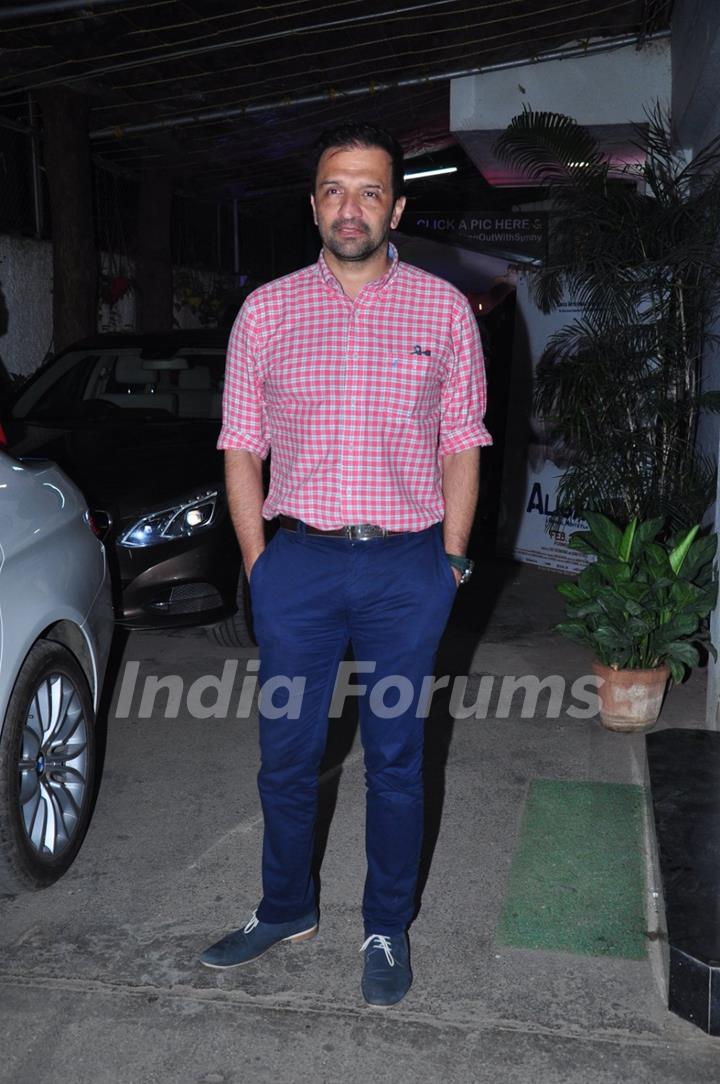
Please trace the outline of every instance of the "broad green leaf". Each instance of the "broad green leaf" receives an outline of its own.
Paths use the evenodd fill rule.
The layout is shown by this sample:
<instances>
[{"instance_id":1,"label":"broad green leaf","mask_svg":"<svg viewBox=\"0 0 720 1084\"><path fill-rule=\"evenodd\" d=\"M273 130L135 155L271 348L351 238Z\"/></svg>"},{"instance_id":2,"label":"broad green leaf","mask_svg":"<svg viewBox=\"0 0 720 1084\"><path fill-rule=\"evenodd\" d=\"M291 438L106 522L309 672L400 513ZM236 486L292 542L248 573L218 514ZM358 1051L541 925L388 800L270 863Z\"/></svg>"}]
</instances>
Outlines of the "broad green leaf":
<instances>
[{"instance_id":1,"label":"broad green leaf","mask_svg":"<svg viewBox=\"0 0 720 1084\"><path fill-rule=\"evenodd\" d=\"M554 626L555 631L575 642L585 645L591 642L590 636L585 626L578 622L562 622Z\"/></svg>"},{"instance_id":2,"label":"broad green leaf","mask_svg":"<svg viewBox=\"0 0 720 1084\"><path fill-rule=\"evenodd\" d=\"M665 570L670 573L671 569L667 552L659 543L654 542L649 544L645 547L644 554L644 560L654 576Z\"/></svg>"},{"instance_id":3,"label":"broad green leaf","mask_svg":"<svg viewBox=\"0 0 720 1084\"><path fill-rule=\"evenodd\" d=\"M621 669L629 668L632 660L632 654L630 649L617 649L614 653L611 662L607 665L614 665Z\"/></svg>"},{"instance_id":4,"label":"broad green leaf","mask_svg":"<svg viewBox=\"0 0 720 1084\"><path fill-rule=\"evenodd\" d=\"M631 554L638 521L635 517L627 526L621 540L618 557L621 561L627 563Z\"/></svg>"},{"instance_id":5,"label":"broad green leaf","mask_svg":"<svg viewBox=\"0 0 720 1084\"><path fill-rule=\"evenodd\" d=\"M674 573L677 575L682 565L695 537L700 529L700 525L696 524L672 551L669 556L670 565Z\"/></svg>"},{"instance_id":6,"label":"broad green leaf","mask_svg":"<svg viewBox=\"0 0 720 1084\"><path fill-rule=\"evenodd\" d=\"M606 646L617 644L622 641L622 636L617 629L607 625L602 625L597 628L593 634L594 639Z\"/></svg>"},{"instance_id":7,"label":"broad green leaf","mask_svg":"<svg viewBox=\"0 0 720 1084\"><path fill-rule=\"evenodd\" d=\"M611 587L605 587L597 592L596 600L607 614L611 616L622 623L625 613L625 608L624 601L621 595Z\"/></svg>"},{"instance_id":8,"label":"broad green leaf","mask_svg":"<svg viewBox=\"0 0 720 1084\"><path fill-rule=\"evenodd\" d=\"M586 514L589 531L575 533L576 548L596 555L596 559L581 572L576 583L564 583L557 588L565 600L568 619L556 628L570 638L591 648L603 663L628 668L653 667L666 658L675 680L682 680L686 669L698 665L698 648L705 643L714 656L714 648L708 642L707 617L716 601L718 585L714 577L713 563L718 545L715 535L699 536L699 527L684 531L669 541L659 541L664 522L659 517L641 522L634 519L622 530L604 515L592 511Z\"/></svg>"},{"instance_id":9,"label":"broad green leaf","mask_svg":"<svg viewBox=\"0 0 720 1084\"><path fill-rule=\"evenodd\" d=\"M669 657L666 661L669 668L672 679L676 684L680 684L684 680L685 674L685 668L681 663Z\"/></svg>"},{"instance_id":10,"label":"broad green leaf","mask_svg":"<svg viewBox=\"0 0 720 1084\"><path fill-rule=\"evenodd\" d=\"M717 549L718 540L715 532L695 539L688 553L682 568L682 577L694 581L699 572L714 559Z\"/></svg>"},{"instance_id":11,"label":"broad green leaf","mask_svg":"<svg viewBox=\"0 0 720 1084\"><path fill-rule=\"evenodd\" d=\"M581 603L567 603L567 613L570 618L575 619L583 619L603 614L603 609L597 600L587 600Z\"/></svg>"},{"instance_id":12,"label":"broad green leaf","mask_svg":"<svg viewBox=\"0 0 720 1084\"><path fill-rule=\"evenodd\" d=\"M623 536L619 528L608 518L600 513L592 512L585 512L584 517L590 529L591 543L599 553L615 558L619 556Z\"/></svg>"},{"instance_id":13,"label":"broad green leaf","mask_svg":"<svg viewBox=\"0 0 720 1084\"><path fill-rule=\"evenodd\" d=\"M697 666L699 659L699 655L697 649L690 644L684 641L676 641L668 645L667 650L667 660L673 659L683 663L691 668Z\"/></svg>"},{"instance_id":14,"label":"broad green leaf","mask_svg":"<svg viewBox=\"0 0 720 1084\"><path fill-rule=\"evenodd\" d=\"M674 608L682 609L697 603L702 599L703 592L699 587L694 584L678 578L672 585L670 589L670 595L671 603Z\"/></svg>"},{"instance_id":15,"label":"broad green leaf","mask_svg":"<svg viewBox=\"0 0 720 1084\"><path fill-rule=\"evenodd\" d=\"M642 522L638 525L635 537L635 548L641 545L654 541L662 529L664 524L664 519L661 517L657 517Z\"/></svg>"},{"instance_id":16,"label":"broad green leaf","mask_svg":"<svg viewBox=\"0 0 720 1084\"><path fill-rule=\"evenodd\" d=\"M577 583L564 582L557 585L557 591L566 599L570 601L583 602L587 600L588 596Z\"/></svg>"},{"instance_id":17,"label":"broad green leaf","mask_svg":"<svg viewBox=\"0 0 720 1084\"><path fill-rule=\"evenodd\" d=\"M628 582L631 577L631 570L629 565L621 561L610 561L601 558L597 563L600 572L608 582L614 586L618 586Z\"/></svg>"},{"instance_id":18,"label":"broad green leaf","mask_svg":"<svg viewBox=\"0 0 720 1084\"><path fill-rule=\"evenodd\" d=\"M578 531L573 533L570 537L569 542L569 547L575 550L582 552L596 554L597 550L593 544L592 537L589 532L582 532Z\"/></svg>"},{"instance_id":19,"label":"broad green leaf","mask_svg":"<svg viewBox=\"0 0 720 1084\"><path fill-rule=\"evenodd\" d=\"M706 617L714 608L717 601L718 587L717 583L713 583L710 587L703 590L697 600L695 608L697 613L702 617Z\"/></svg>"},{"instance_id":20,"label":"broad green leaf","mask_svg":"<svg viewBox=\"0 0 720 1084\"><path fill-rule=\"evenodd\" d=\"M631 599L642 605L646 602L651 591L651 589L646 583L633 581L623 585L623 592L626 598Z\"/></svg>"},{"instance_id":21,"label":"broad green leaf","mask_svg":"<svg viewBox=\"0 0 720 1084\"><path fill-rule=\"evenodd\" d=\"M590 564L582 571L578 577L578 584L585 593L592 594L602 585L603 578L596 562Z\"/></svg>"},{"instance_id":22,"label":"broad green leaf","mask_svg":"<svg viewBox=\"0 0 720 1084\"><path fill-rule=\"evenodd\" d=\"M694 634L697 630L699 625L699 618L694 614L689 615L677 614L667 622L662 624L662 632L663 638L667 641L671 641Z\"/></svg>"}]
</instances>

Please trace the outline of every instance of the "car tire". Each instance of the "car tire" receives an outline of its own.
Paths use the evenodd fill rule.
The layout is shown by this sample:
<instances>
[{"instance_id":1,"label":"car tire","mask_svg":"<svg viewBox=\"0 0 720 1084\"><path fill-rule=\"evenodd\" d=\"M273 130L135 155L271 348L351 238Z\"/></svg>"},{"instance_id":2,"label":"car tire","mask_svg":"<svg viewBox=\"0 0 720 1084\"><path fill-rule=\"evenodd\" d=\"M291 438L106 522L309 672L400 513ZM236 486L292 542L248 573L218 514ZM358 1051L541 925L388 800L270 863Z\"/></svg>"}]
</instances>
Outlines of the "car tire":
<instances>
[{"instance_id":1,"label":"car tire","mask_svg":"<svg viewBox=\"0 0 720 1084\"><path fill-rule=\"evenodd\" d=\"M208 634L213 642L224 647L256 647L256 640L254 634L251 599L248 579L242 571L238 581L236 601L237 609L236 613L222 622L212 626L207 629Z\"/></svg>"},{"instance_id":2,"label":"car tire","mask_svg":"<svg viewBox=\"0 0 720 1084\"><path fill-rule=\"evenodd\" d=\"M0 892L9 893L46 887L63 875L74 861L88 828L93 805L96 767L95 716L86 676L75 658L64 646L48 641L38 641L31 649L18 674L8 706L0 739Z\"/></svg>"}]
</instances>

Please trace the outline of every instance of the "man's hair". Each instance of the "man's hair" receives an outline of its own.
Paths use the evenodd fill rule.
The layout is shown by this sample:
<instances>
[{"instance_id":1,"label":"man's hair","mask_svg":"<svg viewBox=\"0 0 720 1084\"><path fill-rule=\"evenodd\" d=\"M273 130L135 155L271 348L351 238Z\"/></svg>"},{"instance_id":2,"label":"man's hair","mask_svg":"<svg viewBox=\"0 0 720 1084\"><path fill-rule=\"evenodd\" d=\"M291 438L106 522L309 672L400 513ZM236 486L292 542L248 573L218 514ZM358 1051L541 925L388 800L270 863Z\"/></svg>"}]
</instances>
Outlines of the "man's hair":
<instances>
[{"instance_id":1,"label":"man's hair","mask_svg":"<svg viewBox=\"0 0 720 1084\"><path fill-rule=\"evenodd\" d=\"M314 146L314 154L312 174L312 190L314 191L319 161L323 153L330 148L347 149L361 147L379 147L389 154L392 164L392 192L394 201L400 198L404 191L404 153L401 145L387 130L370 123L358 120L352 120L332 128L325 129L318 138Z\"/></svg>"}]
</instances>

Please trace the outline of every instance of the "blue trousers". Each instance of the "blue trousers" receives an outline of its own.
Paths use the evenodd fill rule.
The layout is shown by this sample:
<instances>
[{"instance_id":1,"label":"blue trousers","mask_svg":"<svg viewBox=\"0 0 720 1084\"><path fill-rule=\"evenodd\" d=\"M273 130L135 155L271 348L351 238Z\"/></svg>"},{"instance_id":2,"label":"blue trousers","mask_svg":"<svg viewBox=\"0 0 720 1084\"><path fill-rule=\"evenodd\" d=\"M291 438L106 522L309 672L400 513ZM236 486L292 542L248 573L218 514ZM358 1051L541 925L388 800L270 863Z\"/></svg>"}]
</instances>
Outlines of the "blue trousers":
<instances>
[{"instance_id":1,"label":"blue trousers","mask_svg":"<svg viewBox=\"0 0 720 1084\"><path fill-rule=\"evenodd\" d=\"M339 716L336 677L349 644L353 647L358 682L367 688L358 701L366 780L366 839L367 873L363 901L365 933L399 933L406 928L412 916L422 840L424 806L422 776L424 722L423 681L432 677L438 644L455 597L456 583L443 549L441 530L439 524L426 530L361 542L279 530L252 569L251 584L255 631L261 655L260 768L258 783L264 816L263 895L257 914L261 922L287 922L307 914L317 904L311 871L318 792L318 771L326 744L329 712ZM269 680L275 688L271 703L265 699ZM287 714L277 710L287 703Z\"/></svg>"}]
</instances>

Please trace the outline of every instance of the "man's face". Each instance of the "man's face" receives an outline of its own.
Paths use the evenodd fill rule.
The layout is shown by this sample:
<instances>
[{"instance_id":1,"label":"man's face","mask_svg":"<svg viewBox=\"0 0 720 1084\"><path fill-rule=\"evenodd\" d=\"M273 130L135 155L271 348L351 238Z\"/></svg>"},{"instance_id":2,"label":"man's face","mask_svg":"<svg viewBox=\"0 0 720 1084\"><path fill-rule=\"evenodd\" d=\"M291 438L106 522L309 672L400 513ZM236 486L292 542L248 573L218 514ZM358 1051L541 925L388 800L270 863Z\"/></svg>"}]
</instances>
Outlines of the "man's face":
<instances>
[{"instance_id":1,"label":"man's face","mask_svg":"<svg viewBox=\"0 0 720 1084\"><path fill-rule=\"evenodd\" d=\"M339 261L361 262L369 258L386 242L389 230L397 227L405 204L405 197L393 200L392 183L392 159L386 151L378 147L354 147L350 148L330 148L323 153L318 164L314 194L311 199L315 221L324 245Z\"/></svg>"}]
</instances>

